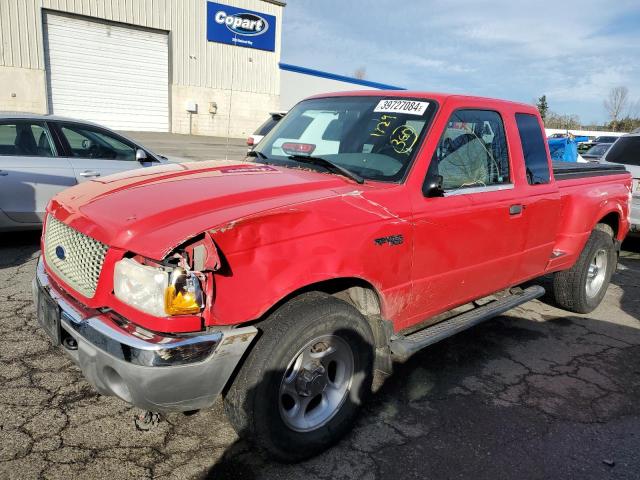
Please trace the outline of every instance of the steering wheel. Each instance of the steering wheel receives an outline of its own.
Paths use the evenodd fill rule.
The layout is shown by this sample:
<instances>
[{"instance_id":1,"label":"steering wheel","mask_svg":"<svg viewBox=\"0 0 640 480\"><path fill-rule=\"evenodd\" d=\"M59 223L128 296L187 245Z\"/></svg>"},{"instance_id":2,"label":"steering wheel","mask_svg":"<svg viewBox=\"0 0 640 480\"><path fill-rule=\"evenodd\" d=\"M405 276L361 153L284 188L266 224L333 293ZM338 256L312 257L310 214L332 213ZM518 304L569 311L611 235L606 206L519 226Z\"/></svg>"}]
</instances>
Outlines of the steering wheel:
<instances>
[{"instance_id":1,"label":"steering wheel","mask_svg":"<svg viewBox=\"0 0 640 480\"><path fill-rule=\"evenodd\" d=\"M99 145L95 143L92 142L88 149L88 157L91 158L100 158L101 156L101 149Z\"/></svg>"},{"instance_id":2,"label":"steering wheel","mask_svg":"<svg viewBox=\"0 0 640 480\"><path fill-rule=\"evenodd\" d=\"M114 150L100 145L93 142L88 151L89 158L115 159L117 158L117 152Z\"/></svg>"}]
</instances>

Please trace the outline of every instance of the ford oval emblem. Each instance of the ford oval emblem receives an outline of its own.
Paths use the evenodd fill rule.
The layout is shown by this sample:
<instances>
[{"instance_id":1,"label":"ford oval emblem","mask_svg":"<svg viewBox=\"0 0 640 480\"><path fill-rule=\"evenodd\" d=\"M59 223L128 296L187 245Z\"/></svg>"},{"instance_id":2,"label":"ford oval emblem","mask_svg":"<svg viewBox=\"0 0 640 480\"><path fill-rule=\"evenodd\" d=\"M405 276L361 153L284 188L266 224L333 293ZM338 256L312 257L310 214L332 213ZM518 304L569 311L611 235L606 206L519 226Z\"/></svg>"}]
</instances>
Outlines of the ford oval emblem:
<instances>
[{"instance_id":1,"label":"ford oval emblem","mask_svg":"<svg viewBox=\"0 0 640 480\"><path fill-rule=\"evenodd\" d=\"M65 260L66 258L66 253L64 247L63 247L59 245L59 246L56 247L55 252L56 256L61 260Z\"/></svg>"}]
</instances>

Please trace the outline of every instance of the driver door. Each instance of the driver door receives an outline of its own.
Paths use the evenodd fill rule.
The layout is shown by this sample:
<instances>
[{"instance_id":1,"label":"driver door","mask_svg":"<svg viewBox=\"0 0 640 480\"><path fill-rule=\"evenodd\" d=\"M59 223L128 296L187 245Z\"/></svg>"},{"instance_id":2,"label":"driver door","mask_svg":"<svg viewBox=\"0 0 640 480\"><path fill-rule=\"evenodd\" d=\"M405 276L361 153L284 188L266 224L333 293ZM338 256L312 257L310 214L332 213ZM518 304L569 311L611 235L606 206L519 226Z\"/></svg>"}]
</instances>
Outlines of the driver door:
<instances>
[{"instance_id":1,"label":"driver door","mask_svg":"<svg viewBox=\"0 0 640 480\"><path fill-rule=\"evenodd\" d=\"M516 184L506 139L503 115L497 111L475 109L470 108L453 111L431 160L427 178L440 178L444 192L441 196L425 196L421 191L414 205L415 210L414 303L415 318L428 318L460 305L511 286L518 266L523 255L527 218L523 213L524 194Z\"/></svg>"},{"instance_id":2,"label":"driver door","mask_svg":"<svg viewBox=\"0 0 640 480\"><path fill-rule=\"evenodd\" d=\"M75 123L59 122L56 127L62 142L67 145L68 157L79 183L96 178L128 170L135 169L146 166L135 160L137 147L126 140L106 130L93 126Z\"/></svg>"}]
</instances>

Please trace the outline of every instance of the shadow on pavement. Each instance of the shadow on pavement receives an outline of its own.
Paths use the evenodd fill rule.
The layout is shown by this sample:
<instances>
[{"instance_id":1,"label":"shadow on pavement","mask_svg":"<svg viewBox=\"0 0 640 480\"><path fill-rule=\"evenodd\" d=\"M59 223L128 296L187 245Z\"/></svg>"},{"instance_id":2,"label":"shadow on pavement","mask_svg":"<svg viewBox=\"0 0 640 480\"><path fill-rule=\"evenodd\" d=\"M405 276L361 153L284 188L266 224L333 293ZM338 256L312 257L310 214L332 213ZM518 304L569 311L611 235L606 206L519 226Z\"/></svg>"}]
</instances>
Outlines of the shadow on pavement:
<instances>
[{"instance_id":1,"label":"shadow on pavement","mask_svg":"<svg viewBox=\"0 0 640 480\"><path fill-rule=\"evenodd\" d=\"M640 236L633 236L626 239L622 246L622 250L617 271L612 282L620 286L622 290L622 295L620 299L620 308L626 313L637 319L640 319Z\"/></svg>"},{"instance_id":2,"label":"shadow on pavement","mask_svg":"<svg viewBox=\"0 0 640 480\"><path fill-rule=\"evenodd\" d=\"M620 287L623 292L620 301L620 305L621 309L630 315L638 318L640 311L640 236L634 236L632 237L627 237L623 243L617 269L612 276L611 283ZM538 300L549 306L559 308L555 300L553 292L553 275L546 275L526 283L526 286L535 285L540 285L545 288L545 294Z\"/></svg>"},{"instance_id":3,"label":"shadow on pavement","mask_svg":"<svg viewBox=\"0 0 640 480\"><path fill-rule=\"evenodd\" d=\"M415 355L403 364L396 364L394 373L365 406L355 428L336 446L310 460L294 465L285 465L273 461L251 443L242 439L229 446L223 456L208 472L209 479L300 478L312 479L331 478L470 478L479 479L514 478L566 479L635 478L640 468L638 429L640 425L640 324L628 325L601 320L592 316L561 316L544 314L524 306L514 311L514 316L500 317L437 344Z\"/></svg>"},{"instance_id":4,"label":"shadow on pavement","mask_svg":"<svg viewBox=\"0 0 640 480\"><path fill-rule=\"evenodd\" d=\"M41 230L35 231L13 232L4 232L0 233L0 269L20 266L26 261L33 257L36 252L40 249L40 243Z\"/></svg>"},{"instance_id":5,"label":"shadow on pavement","mask_svg":"<svg viewBox=\"0 0 640 480\"><path fill-rule=\"evenodd\" d=\"M279 409L279 402L288 395L288 411L294 414L297 407L292 404L293 397L287 394L280 396L279 388L286 374L292 375L285 364L281 369L269 370L263 375L258 383L251 388L244 398L240 408L244 411L252 411L256 422L246 422L242 430L238 434L240 439L227 448L222 457L209 471L206 478L213 480L226 479L253 479L260 470L260 463L269 461L267 452L258 452L258 448L248 443L245 439L254 439L263 436L265 431L277 432L277 439L269 442L275 454L284 457L312 457L316 451L322 450L322 445L337 432L349 433L350 428L349 413L357 412L359 408L357 399L364 399L365 404L370 395L373 372L370 368L364 371L357 360L354 364L353 383L358 383L355 379L361 378L358 392L348 392L340 411L326 425L319 428L312 434L301 434L286 428ZM353 328L341 328L331 332L331 335L337 336L347 341L358 350L370 352L373 347ZM299 446L303 444L303 435L309 447L308 451L300 450ZM319 399L320 395L312 395L306 398ZM321 408L321 404L316 404L316 408ZM374 358L370 356L371 366ZM309 403L310 407L314 404L313 400ZM331 370L327 363L327 371ZM333 375L340 375L337 371Z\"/></svg>"}]
</instances>

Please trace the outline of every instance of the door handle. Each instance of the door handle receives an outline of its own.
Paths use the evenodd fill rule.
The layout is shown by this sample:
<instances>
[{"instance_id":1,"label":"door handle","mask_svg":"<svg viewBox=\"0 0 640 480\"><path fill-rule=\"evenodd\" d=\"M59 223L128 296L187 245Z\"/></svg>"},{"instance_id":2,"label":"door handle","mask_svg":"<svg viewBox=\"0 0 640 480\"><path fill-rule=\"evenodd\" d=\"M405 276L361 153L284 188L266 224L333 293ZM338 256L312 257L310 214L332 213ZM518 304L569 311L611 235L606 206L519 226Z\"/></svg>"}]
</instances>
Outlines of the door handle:
<instances>
[{"instance_id":1,"label":"door handle","mask_svg":"<svg viewBox=\"0 0 640 480\"><path fill-rule=\"evenodd\" d=\"M87 170L80 173L80 176L87 178L100 176L100 173L95 171L91 171Z\"/></svg>"},{"instance_id":2,"label":"door handle","mask_svg":"<svg viewBox=\"0 0 640 480\"><path fill-rule=\"evenodd\" d=\"M524 206L520 204L513 204L515 205L511 205L509 209L509 214L512 215L517 215L523 212Z\"/></svg>"}]
</instances>

